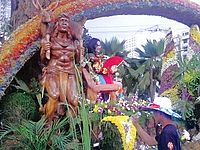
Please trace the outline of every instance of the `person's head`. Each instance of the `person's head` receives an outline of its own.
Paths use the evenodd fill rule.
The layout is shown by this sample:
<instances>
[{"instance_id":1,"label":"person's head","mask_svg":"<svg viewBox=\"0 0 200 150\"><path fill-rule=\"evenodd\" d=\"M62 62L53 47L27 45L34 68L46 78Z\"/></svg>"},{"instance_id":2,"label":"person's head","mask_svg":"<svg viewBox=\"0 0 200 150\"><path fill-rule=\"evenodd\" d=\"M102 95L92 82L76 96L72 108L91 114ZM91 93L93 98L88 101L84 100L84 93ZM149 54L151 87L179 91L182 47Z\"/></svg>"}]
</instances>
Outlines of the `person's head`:
<instances>
[{"instance_id":1,"label":"person's head","mask_svg":"<svg viewBox=\"0 0 200 150\"><path fill-rule=\"evenodd\" d=\"M59 31L62 32L67 32L69 29L70 24L69 26L70 18L67 13L61 13L60 15L59 13L58 20L58 25L57 26Z\"/></svg>"},{"instance_id":2,"label":"person's head","mask_svg":"<svg viewBox=\"0 0 200 150\"><path fill-rule=\"evenodd\" d=\"M89 42L87 47L88 49L88 53L92 53L95 54L95 55L100 53L102 49L100 40L96 38L92 38Z\"/></svg>"},{"instance_id":3,"label":"person's head","mask_svg":"<svg viewBox=\"0 0 200 150\"><path fill-rule=\"evenodd\" d=\"M171 120L172 119L171 116L161 111L153 111L154 116L153 117L155 121L155 124L158 124L164 121L165 120Z\"/></svg>"},{"instance_id":4,"label":"person's head","mask_svg":"<svg viewBox=\"0 0 200 150\"><path fill-rule=\"evenodd\" d=\"M172 108L172 104L170 99L166 97L157 97L153 100L155 101L149 105L150 106L144 108L144 110L151 111L154 113L154 117L156 125L157 123L161 123L164 120L172 120L172 118L182 119L181 118L181 117L178 113L174 112Z\"/></svg>"}]
</instances>

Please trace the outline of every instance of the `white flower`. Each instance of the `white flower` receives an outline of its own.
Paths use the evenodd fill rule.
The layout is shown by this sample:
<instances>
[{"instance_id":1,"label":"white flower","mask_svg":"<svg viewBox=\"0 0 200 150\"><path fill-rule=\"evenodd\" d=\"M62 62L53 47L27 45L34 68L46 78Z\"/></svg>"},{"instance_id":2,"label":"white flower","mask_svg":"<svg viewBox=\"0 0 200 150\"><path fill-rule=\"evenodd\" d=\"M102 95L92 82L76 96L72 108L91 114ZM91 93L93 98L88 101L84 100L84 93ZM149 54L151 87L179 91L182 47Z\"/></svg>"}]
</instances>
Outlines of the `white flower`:
<instances>
[{"instance_id":1,"label":"white flower","mask_svg":"<svg viewBox=\"0 0 200 150\"><path fill-rule=\"evenodd\" d=\"M190 135L188 131L184 129L183 131L183 135L182 138L186 140L190 140L190 138L191 140Z\"/></svg>"}]
</instances>

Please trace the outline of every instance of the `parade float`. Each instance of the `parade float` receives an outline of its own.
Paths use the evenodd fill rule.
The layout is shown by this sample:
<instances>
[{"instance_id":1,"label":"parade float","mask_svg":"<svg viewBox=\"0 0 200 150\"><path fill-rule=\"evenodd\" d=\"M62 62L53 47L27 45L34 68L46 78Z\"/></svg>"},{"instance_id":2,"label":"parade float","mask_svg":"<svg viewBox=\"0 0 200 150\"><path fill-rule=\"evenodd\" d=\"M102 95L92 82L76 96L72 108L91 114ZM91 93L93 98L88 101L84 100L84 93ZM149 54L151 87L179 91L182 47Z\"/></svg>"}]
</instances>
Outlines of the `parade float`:
<instances>
[{"instance_id":1,"label":"parade float","mask_svg":"<svg viewBox=\"0 0 200 150\"><path fill-rule=\"evenodd\" d=\"M83 149L87 150L92 148L93 141L98 142L106 149L118 149L133 150L136 138L136 130L128 117L135 113L141 105L147 105L147 102L141 101L137 99L129 100L124 99L123 94L123 87L110 81L109 84L97 84L88 68L80 64L89 61L84 59L84 48L79 35L81 35L83 25L77 20L81 15L90 19L98 17L120 14L140 14L140 10L153 9L154 7L156 11L148 11L148 14L153 15L157 14L161 11L160 15L180 21L189 26L193 24L199 24L199 20L200 7L196 4L181 0L177 1L170 0L166 1L145 1L141 0L129 1L120 0L90 1L85 2L81 1L64 1L54 2L40 12L35 16L26 22L20 25L11 35L9 40L5 42L1 49L0 56L0 91L1 99L5 95L11 84L16 88L23 91L17 96L22 97L27 94L33 92L31 96L23 98L38 102L36 108L41 111L41 116L43 115L48 119L47 123L43 117L37 122L30 122L18 120L22 124L17 126L23 129L29 129L28 126L32 127L29 133L33 133L31 136L39 140L35 141L31 141L32 138L24 138L17 129L9 128L8 133L16 133L10 136L17 138L2 141L4 146L17 145L24 140L26 146L33 143L38 146L45 144L37 149L51 147L61 149L58 145L62 142L66 144L68 149L72 149L75 144L75 149ZM44 82L40 85L41 78L31 82L36 89L26 86L24 82L15 78L17 74L25 65L27 61L41 50L41 40L48 37L48 34L51 34L48 19L44 21L42 13L51 13L51 22L56 23L58 15L67 11L70 19L75 20L71 25L71 29L70 33L73 41L69 44L78 42L80 47L80 62L74 69L76 73L76 82L78 89L78 102L74 104L62 100L58 103L54 100L46 105L45 101L53 94L48 92L51 82ZM178 83L166 82L172 79L171 67L174 72L178 66L176 60L174 45L169 40L163 59L164 63L162 71L163 78L160 94L171 98L175 101L178 100ZM199 96L196 90L194 91L192 86L193 78L198 81L198 73L193 73L193 76L185 74L184 80L190 94L196 98ZM199 36L199 32L191 27L191 40L193 44L192 49L198 52ZM102 65L100 73L109 78L108 73L112 67L112 60ZM168 9L174 12L183 12L185 18L191 18L182 20L180 16L170 16L165 13ZM101 98L101 93L110 93L115 92L116 100L111 99L107 100ZM65 73L60 73L59 77L60 83L67 81L61 80L67 76ZM67 46L60 42L62 49L62 54L65 55ZM73 107L77 108L74 115L71 115L67 112ZM63 139L55 138L48 138L50 135L63 137ZM54 104L53 113L49 113L50 111L52 104ZM71 135L64 132L61 128L67 131L70 131ZM64 108L58 110L59 103ZM26 118L26 113L23 117L30 120L30 115ZM44 138L45 140L41 145L40 140ZM61 62L67 58L62 58L59 63L63 63ZM53 80L50 73L49 81ZM117 67L123 61L119 60ZM43 23L44 31L41 27L41 23ZM35 133L39 128L41 132ZM137 8L139 12L133 11ZM115 139L111 138L114 136L118 137ZM55 57L60 54L55 53ZM49 55L44 55L48 59ZM12 98L17 98L15 94ZM58 120L62 118L66 118L63 120ZM48 133L45 138L43 136ZM51 70L46 71L51 73ZM57 73L57 70L52 72ZM64 91L64 98L66 96ZM8 105L1 105L6 107ZM19 148L23 147L21 144ZM20 78L23 80L23 76ZM28 107L33 104L29 104ZM50 123L55 122L55 124Z\"/></svg>"}]
</instances>

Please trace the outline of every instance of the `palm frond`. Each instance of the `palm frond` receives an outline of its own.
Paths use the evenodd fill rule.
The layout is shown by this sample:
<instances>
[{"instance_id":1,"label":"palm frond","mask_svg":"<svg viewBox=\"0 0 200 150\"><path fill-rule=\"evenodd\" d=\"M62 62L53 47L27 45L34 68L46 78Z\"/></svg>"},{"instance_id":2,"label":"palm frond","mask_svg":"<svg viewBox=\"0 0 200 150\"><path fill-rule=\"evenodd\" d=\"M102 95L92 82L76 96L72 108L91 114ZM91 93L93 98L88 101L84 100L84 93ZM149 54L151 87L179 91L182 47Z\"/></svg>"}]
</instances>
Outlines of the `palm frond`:
<instances>
[{"instance_id":1,"label":"palm frond","mask_svg":"<svg viewBox=\"0 0 200 150\"><path fill-rule=\"evenodd\" d=\"M15 76L15 80L18 85L10 85L16 88L17 89L19 89L24 91L28 93L32 92L31 91L30 89L23 80L17 79Z\"/></svg>"},{"instance_id":2,"label":"palm frond","mask_svg":"<svg viewBox=\"0 0 200 150\"><path fill-rule=\"evenodd\" d=\"M48 127L46 127L46 119L44 118L40 118L42 119L37 122L36 122L25 120L22 121L21 124L13 124L9 126L4 130L0 130L0 140L4 140L9 139L9 140L17 142L16 147L19 148L37 150L42 150L47 148L47 146L53 147L51 148L53 149L61 149L65 147L64 149L66 149L68 142L69 144L72 140L72 133L68 131L68 133L65 129L64 131L66 123L70 123L69 122L68 118L61 120L56 121L53 123Z\"/></svg>"},{"instance_id":3,"label":"palm frond","mask_svg":"<svg viewBox=\"0 0 200 150\"><path fill-rule=\"evenodd\" d=\"M145 91L145 90L150 84L150 79L149 78L150 74L151 73L147 72L143 75L143 77L139 79L139 83L138 86L141 91Z\"/></svg>"},{"instance_id":4,"label":"palm frond","mask_svg":"<svg viewBox=\"0 0 200 150\"><path fill-rule=\"evenodd\" d=\"M115 55L120 52L123 52L124 51L124 47L125 41L120 42L117 38L118 37L113 37L109 42L106 38L104 43L103 41L102 43L102 47L104 51L105 54L109 56L111 56Z\"/></svg>"}]
</instances>

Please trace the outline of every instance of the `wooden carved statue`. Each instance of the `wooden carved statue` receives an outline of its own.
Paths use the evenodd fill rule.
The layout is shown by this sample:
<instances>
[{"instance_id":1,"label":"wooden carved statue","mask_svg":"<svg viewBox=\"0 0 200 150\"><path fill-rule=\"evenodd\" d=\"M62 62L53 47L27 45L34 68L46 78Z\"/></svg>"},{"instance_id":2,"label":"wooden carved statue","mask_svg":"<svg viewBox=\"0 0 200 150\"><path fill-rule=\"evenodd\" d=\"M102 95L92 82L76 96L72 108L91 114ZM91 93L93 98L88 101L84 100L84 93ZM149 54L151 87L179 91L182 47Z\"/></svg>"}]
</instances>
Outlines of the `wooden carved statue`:
<instances>
[{"instance_id":1,"label":"wooden carved statue","mask_svg":"<svg viewBox=\"0 0 200 150\"><path fill-rule=\"evenodd\" d=\"M78 95L75 71L75 64L80 63L81 54L83 50L82 33L83 35L83 26L86 20L85 18L79 22L73 22L67 13L64 12L59 14L56 20L56 22L52 22L51 15L48 11L43 11L41 19L42 24L41 25L42 38L40 55L41 61L43 64L43 72L42 76L41 81L43 88L47 93L48 99L45 105L40 109L45 115L49 122L60 116L65 115L66 111L66 102L68 105L68 114L72 116L76 116L78 109ZM37 6L42 6L37 2Z\"/></svg>"},{"instance_id":2,"label":"wooden carved statue","mask_svg":"<svg viewBox=\"0 0 200 150\"><path fill-rule=\"evenodd\" d=\"M46 39L44 39L42 44L41 59L49 59L47 66L43 70L43 75L41 83L46 90L48 94L48 100L43 109L44 112L49 121L53 120L57 116L56 114L60 115L64 115L65 111L62 104L68 103L70 110L70 114L73 116L77 114L78 100L78 95L76 81L74 62L78 63L80 59L80 44L78 40L73 40L71 33L71 29L69 27L70 19L67 13L61 13L58 18L53 32L50 36L50 41L46 41Z\"/></svg>"}]
</instances>

